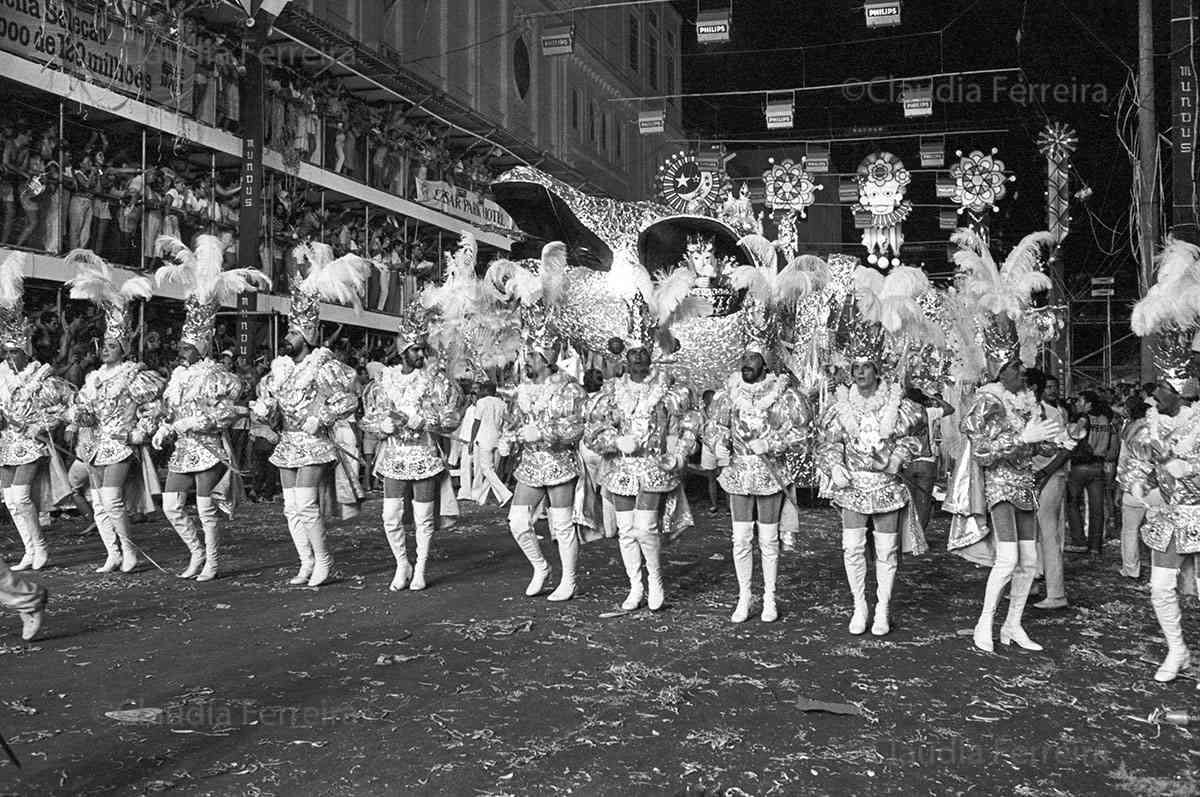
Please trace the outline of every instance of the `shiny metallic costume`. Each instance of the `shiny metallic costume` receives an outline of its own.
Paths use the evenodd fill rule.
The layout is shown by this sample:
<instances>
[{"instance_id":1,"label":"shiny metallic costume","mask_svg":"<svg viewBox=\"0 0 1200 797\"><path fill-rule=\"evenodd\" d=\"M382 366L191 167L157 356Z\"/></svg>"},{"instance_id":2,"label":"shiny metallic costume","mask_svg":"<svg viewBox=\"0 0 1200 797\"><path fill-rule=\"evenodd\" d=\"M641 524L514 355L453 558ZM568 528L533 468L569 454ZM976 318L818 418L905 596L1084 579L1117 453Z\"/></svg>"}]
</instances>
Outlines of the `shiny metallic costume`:
<instances>
[{"instance_id":1,"label":"shiny metallic costume","mask_svg":"<svg viewBox=\"0 0 1200 797\"><path fill-rule=\"evenodd\" d=\"M333 424L355 412L357 402L351 387L355 377L354 370L336 360L327 348L320 347L313 350L298 365L289 357L278 357L272 362L271 372L260 381L257 400L252 408L254 414L280 430L280 439L269 461L278 467L292 469L335 462L337 455L336 447L330 435ZM320 426L316 434L307 433L303 428L308 418L315 418Z\"/></svg>"},{"instance_id":2,"label":"shiny metallic costume","mask_svg":"<svg viewBox=\"0 0 1200 797\"><path fill-rule=\"evenodd\" d=\"M77 393L74 408L74 420L77 426L87 426L79 418L80 412L91 413L95 418L95 432L90 451L80 446L76 451L87 464L99 467L122 462L132 454L131 435L138 433L147 440L157 427L159 416L162 410L161 395L165 381L160 375L135 362L124 362L111 366L103 366L87 375L84 385Z\"/></svg>"},{"instance_id":3,"label":"shiny metallic costume","mask_svg":"<svg viewBox=\"0 0 1200 797\"><path fill-rule=\"evenodd\" d=\"M404 373L400 365L388 367L372 385L364 400L365 410L362 422L363 428L379 436L382 440L377 450L374 472L381 477L406 481L424 480L436 476L447 469L437 440L429 432L451 434L461 422L463 398L457 385L441 370L433 366ZM419 417L422 422L420 429L414 430L395 414L400 412L406 418Z\"/></svg>"},{"instance_id":4,"label":"shiny metallic costume","mask_svg":"<svg viewBox=\"0 0 1200 797\"><path fill-rule=\"evenodd\" d=\"M1129 490L1139 485L1145 493L1158 489L1162 503L1148 508L1141 534L1144 542L1152 549L1165 553L1173 541L1178 554L1200 553L1200 408L1184 406L1174 418L1152 411L1147 413L1146 422L1127 442L1127 453L1118 476L1119 482ZM1181 460L1189 465L1192 472L1180 478L1173 476L1165 466L1173 460Z\"/></svg>"},{"instance_id":5,"label":"shiny metallic costume","mask_svg":"<svg viewBox=\"0 0 1200 797\"><path fill-rule=\"evenodd\" d=\"M587 398L582 386L574 379L560 372L554 372L542 383L524 382L518 386L501 434L511 450L520 450L520 461L515 471L516 481L533 487L549 487L570 482L580 475L578 446L585 430L584 406ZM532 443L523 440L520 433L525 426L532 426L541 432L542 439Z\"/></svg>"},{"instance_id":6,"label":"shiny metallic costume","mask_svg":"<svg viewBox=\"0 0 1200 797\"><path fill-rule=\"evenodd\" d=\"M635 497L639 492L669 493L680 485L680 471L675 469L678 460L689 456L696 447L701 425L699 414L693 410L690 394L685 386L673 384L663 372L654 372L641 383L634 382L628 375L606 382L588 419L584 437L584 444L604 457L601 473L601 484L612 494ZM623 456L617 448L617 439L623 436L633 436L639 446L633 454Z\"/></svg>"},{"instance_id":7,"label":"shiny metallic costume","mask_svg":"<svg viewBox=\"0 0 1200 797\"><path fill-rule=\"evenodd\" d=\"M807 446L813 418L809 405L785 375L768 375L755 385L744 382L739 373L734 373L713 399L704 431L704 443L715 453L718 460L729 459L729 465L721 470L717 481L727 493L735 495L769 496L779 492L791 484L788 455L801 453ZM767 444L767 452L762 455L754 454L749 445L757 439Z\"/></svg>"},{"instance_id":8,"label":"shiny metallic costume","mask_svg":"<svg viewBox=\"0 0 1200 797\"><path fill-rule=\"evenodd\" d=\"M222 462L225 447L222 435L237 416L236 402L241 390L241 383L238 377L213 360L201 359L191 365L181 365L174 369L163 394L164 413L161 422L165 424L173 424L184 419L197 420L199 427L178 434L168 466L169 471L177 473L194 473L208 470Z\"/></svg>"},{"instance_id":9,"label":"shiny metallic costume","mask_svg":"<svg viewBox=\"0 0 1200 797\"><path fill-rule=\"evenodd\" d=\"M885 436L881 436L881 423L886 407L872 410L867 404L857 405L845 397L832 403L822 415L817 455L819 466L827 475L834 465L842 465L850 473L851 487L833 491L830 497L836 506L865 515L886 514L903 508L909 501L908 491L898 476L884 471L893 454L899 455L902 466L920 454L920 441L913 433L924 419L924 408L906 399L900 398L894 428ZM853 418L857 426L847 424L847 418ZM878 391L886 391L886 386L881 384Z\"/></svg>"},{"instance_id":10,"label":"shiny metallic costume","mask_svg":"<svg viewBox=\"0 0 1200 797\"><path fill-rule=\"evenodd\" d=\"M33 361L18 374L7 364L0 366L0 411L5 425L0 434L0 465L14 467L35 462L50 454L48 434L61 423L74 401L76 390L69 382L50 375L50 366Z\"/></svg>"},{"instance_id":11,"label":"shiny metallic costume","mask_svg":"<svg viewBox=\"0 0 1200 797\"><path fill-rule=\"evenodd\" d=\"M1002 502L1012 503L1017 509L1034 512L1037 508L1037 488L1032 458L1043 449L1054 450L1054 445L1029 444L1021 441L1020 436L1038 405L1029 393L1022 391L1027 400L1021 401L1010 394L1005 398L1003 388L993 385L978 389L961 423L962 432L970 440L974 459L983 469L986 504L989 509Z\"/></svg>"}]
</instances>

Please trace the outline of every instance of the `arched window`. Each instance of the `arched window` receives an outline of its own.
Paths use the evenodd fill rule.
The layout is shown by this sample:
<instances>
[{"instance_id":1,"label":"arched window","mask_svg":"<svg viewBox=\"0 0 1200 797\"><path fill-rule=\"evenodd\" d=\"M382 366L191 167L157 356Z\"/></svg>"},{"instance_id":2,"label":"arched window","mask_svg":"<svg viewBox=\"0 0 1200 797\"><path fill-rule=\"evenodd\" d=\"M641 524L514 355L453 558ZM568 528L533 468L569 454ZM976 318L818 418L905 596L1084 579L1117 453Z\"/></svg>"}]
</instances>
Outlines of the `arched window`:
<instances>
[{"instance_id":1,"label":"arched window","mask_svg":"<svg viewBox=\"0 0 1200 797\"><path fill-rule=\"evenodd\" d=\"M530 55L527 45L522 37L518 37L514 45L512 58L513 74L516 89L519 97L525 99L529 91L531 79L530 66Z\"/></svg>"}]
</instances>

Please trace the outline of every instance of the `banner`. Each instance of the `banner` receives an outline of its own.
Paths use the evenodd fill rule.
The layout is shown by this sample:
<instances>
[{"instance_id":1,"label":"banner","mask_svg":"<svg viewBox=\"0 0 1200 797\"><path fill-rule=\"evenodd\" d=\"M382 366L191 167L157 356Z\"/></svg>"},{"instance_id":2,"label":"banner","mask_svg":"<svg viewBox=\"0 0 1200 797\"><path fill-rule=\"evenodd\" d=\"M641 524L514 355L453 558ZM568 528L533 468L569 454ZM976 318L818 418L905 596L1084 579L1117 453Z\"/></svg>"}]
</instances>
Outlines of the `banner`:
<instances>
[{"instance_id":1,"label":"banner","mask_svg":"<svg viewBox=\"0 0 1200 797\"><path fill-rule=\"evenodd\" d=\"M1193 0L1172 0L1170 73L1171 77L1172 153L1172 203L1171 224L1173 234L1192 242L1200 241L1200 234L1197 191L1196 141L1200 114L1200 96L1193 67L1196 50L1196 14Z\"/></svg>"},{"instance_id":2,"label":"banner","mask_svg":"<svg viewBox=\"0 0 1200 797\"><path fill-rule=\"evenodd\" d=\"M511 233L515 231L515 226L511 218L500 206L476 192L456 187L444 182L427 180L416 178L417 202L452 216L468 221L478 228L497 231L501 233Z\"/></svg>"},{"instance_id":3,"label":"banner","mask_svg":"<svg viewBox=\"0 0 1200 797\"><path fill-rule=\"evenodd\" d=\"M76 3L59 0L0 0L0 49L75 75L108 89L131 95L140 100L188 113L192 111L192 92L196 62L196 52L168 39L162 33L126 27L95 10L82 10Z\"/></svg>"}]
</instances>

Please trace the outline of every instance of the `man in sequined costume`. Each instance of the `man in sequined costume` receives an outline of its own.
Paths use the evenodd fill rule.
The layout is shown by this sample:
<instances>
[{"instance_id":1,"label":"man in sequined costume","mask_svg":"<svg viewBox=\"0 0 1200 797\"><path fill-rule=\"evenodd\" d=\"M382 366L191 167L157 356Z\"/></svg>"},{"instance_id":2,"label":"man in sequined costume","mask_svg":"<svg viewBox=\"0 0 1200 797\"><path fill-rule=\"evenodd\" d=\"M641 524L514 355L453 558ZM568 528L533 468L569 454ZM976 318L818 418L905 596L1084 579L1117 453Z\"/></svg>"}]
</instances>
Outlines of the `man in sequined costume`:
<instances>
[{"instance_id":1,"label":"man in sequined costume","mask_svg":"<svg viewBox=\"0 0 1200 797\"><path fill-rule=\"evenodd\" d=\"M518 385L501 437L501 452L519 453L520 459L514 475L517 483L508 518L510 532L534 569L533 576L525 591L526 596L539 596L551 569L542 554L533 526L533 512L544 500L548 500L547 516L551 535L557 542L562 570L560 584L547 598L551 601L564 601L574 597L580 540L573 519L575 489L580 473L579 445L584 429L585 393L577 380L557 370L559 348L557 340L545 330L531 330L525 345L525 380Z\"/></svg>"},{"instance_id":2,"label":"man in sequined costume","mask_svg":"<svg viewBox=\"0 0 1200 797\"><path fill-rule=\"evenodd\" d=\"M692 407L688 388L674 383L664 372L652 368L649 341L641 339L626 340L626 373L620 377L606 381L587 421L583 442L602 457L601 483L613 499L621 555L630 583L630 591L620 608L630 611L639 607L645 593L648 609L658 611L665 601L661 572L660 553L662 531L660 521L668 496L678 490L686 461L698 442L700 419ZM643 557L647 575L644 594L641 575Z\"/></svg>"},{"instance_id":3,"label":"man in sequined costume","mask_svg":"<svg viewBox=\"0 0 1200 797\"><path fill-rule=\"evenodd\" d=\"M356 303L364 290L371 268L368 262L351 254L335 260L328 245L316 243L297 248L295 259L308 265L308 273L293 290L289 330L284 342L285 354L275 358L267 375L259 382L258 397L251 405L251 414L279 431L279 440L268 461L280 469L285 518L300 561L299 571L288 583L318 587L330 578L333 559L326 542L325 518L320 501L322 486L333 483L336 506L346 517L357 513L359 499L356 469L347 474L347 465L332 435L335 424L356 411L355 370L338 361L330 350L320 344L320 301Z\"/></svg>"},{"instance_id":4,"label":"man in sequined costume","mask_svg":"<svg viewBox=\"0 0 1200 797\"><path fill-rule=\"evenodd\" d=\"M185 295L185 315L179 348L181 363L173 370L163 395L164 414L151 442L159 450L169 438L175 438L162 499L163 513L189 550L191 560L179 577L208 581L217 577L219 561L219 505L231 513L234 495L220 495L219 484L230 475L232 452L227 431L238 416L236 404L242 389L240 378L210 357L216 314L223 303L235 303L238 292L254 286L250 282L267 284L266 276L253 269L222 270L225 245L216 236L199 235L194 253L176 239L161 237L156 247L177 261L159 270L158 281L182 284ZM204 543L186 510L187 492L193 490Z\"/></svg>"},{"instance_id":5,"label":"man in sequined costume","mask_svg":"<svg viewBox=\"0 0 1200 797\"><path fill-rule=\"evenodd\" d=\"M364 400L364 428L380 437L374 471L384 482L382 521L385 534L397 565L389 590L423 590L427 587L426 570L436 524L439 492L448 470L437 438L450 435L460 425L464 397L455 382L435 363L427 362L426 329L415 308L411 308L402 321L397 340L401 363L389 367L374 381ZM404 503L410 500L416 543L416 566L409 562L403 525Z\"/></svg>"},{"instance_id":6,"label":"man in sequined costume","mask_svg":"<svg viewBox=\"0 0 1200 797\"><path fill-rule=\"evenodd\" d=\"M717 480L729 496L732 519L732 554L740 592L731 621L739 624L748 618L752 599L753 543L756 526L763 571L762 622L777 620L776 583L780 544L779 523L782 506L789 488L785 455L805 448L812 419L809 406L786 374L768 373L765 354L760 346L751 346L744 355L740 371L732 374L711 402L703 442L714 452L720 473Z\"/></svg>"}]
</instances>

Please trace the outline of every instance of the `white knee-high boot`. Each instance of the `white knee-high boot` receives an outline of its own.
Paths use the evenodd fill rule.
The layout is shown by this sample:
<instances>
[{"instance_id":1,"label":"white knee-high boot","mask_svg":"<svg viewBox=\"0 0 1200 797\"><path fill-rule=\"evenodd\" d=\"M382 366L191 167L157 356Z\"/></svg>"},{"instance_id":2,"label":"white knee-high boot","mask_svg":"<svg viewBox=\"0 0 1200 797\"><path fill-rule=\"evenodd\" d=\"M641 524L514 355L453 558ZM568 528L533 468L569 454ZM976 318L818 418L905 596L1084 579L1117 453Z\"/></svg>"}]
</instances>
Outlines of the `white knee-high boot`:
<instances>
[{"instance_id":1,"label":"white knee-high boot","mask_svg":"<svg viewBox=\"0 0 1200 797\"><path fill-rule=\"evenodd\" d=\"M618 533L619 548L622 560L629 581L630 591L621 606L624 611L632 611L640 605L644 595L641 571L642 559L640 547L634 533L634 511L616 511L615 516Z\"/></svg>"},{"instance_id":2,"label":"white knee-high boot","mask_svg":"<svg viewBox=\"0 0 1200 797\"><path fill-rule=\"evenodd\" d=\"M779 524L768 524L758 523L758 540L762 564L764 588L763 597L763 606L760 619L764 622L773 622L778 619L778 615L776 603L776 586L780 548Z\"/></svg>"},{"instance_id":3,"label":"white knee-high boot","mask_svg":"<svg viewBox=\"0 0 1200 797\"><path fill-rule=\"evenodd\" d=\"M1000 640L1002 644L1016 643L1021 648L1033 651L1042 651L1043 647L1030 639L1021 624L1024 608L1035 577L1038 549L1037 540L1020 540L1018 544L1018 564L1011 578L1008 613L1000 631Z\"/></svg>"},{"instance_id":4,"label":"white knee-high boot","mask_svg":"<svg viewBox=\"0 0 1200 797\"><path fill-rule=\"evenodd\" d=\"M104 506L104 510L108 516L118 540L122 554L121 571L127 573L133 571L139 563L139 557L131 539L125 502L123 486L102 486L99 491L101 502Z\"/></svg>"},{"instance_id":5,"label":"white knee-high boot","mask_svg":"<svg viewBox=\"0 0 1200 797\"><path fill-rule=\"evenodd\" d=\"M732 521L732 556L739 589L739 595L735 609L730 618L731 622L738 623L745 622L748 618L752 601L753 552L752 543L754 536L755 524L751 521Z\"/></svg>"},{"instance_id":6,"label":"white knee-high boot","mask_svg":"<svg viewBox=\"0 0 1200 797\"><path fill-rule=\"evenodd\" d=\"M327 546L324 522L321 513L318 488L312 487L297 487L295 493L297 523L306 535L313 554L313 569L307 585L311 587L322 586L330 577L333 560Z\"/></svg>"},{"instance_id":7,"label":"white knee-high boot","mask_svg":"<svg viewBox=\"0 0 1200 797\"><path fill-rule=\"evenodd\" d=\"M435 527L435 520L436 502L422 502L412 501L412 513L415 530L416 552L416 562L413 575L409 586L409 590L422 590L426 588L426 569Z\"/></svg>"},{"instance_id":8,"label":"white knee-high boot","mask_svg":"<svg viewBox=\"0 0 1200 797\"><path fill-rule=\"evenodd\" d=\"M661 541L659 530L659 514L657 510L648 510L634 509L634 532L645 563L647 575L647 606L652 612L662 608L665 598L662 580L660 555Z\"/></svg>"},{"instance_id":9,"label":"white knee-high boot","mask_svg":"<svg viewBox=\"0 0 1200 797\"><path fill-rule=\"evenodd\" d=\"M551 571L550 566L543 555L532 525L532 508L527 505L512 504L508 516L510 532L533 569L533 574L525 592L525 596L535 596L540 594Z\"/></svg>"},{"instance_id":10,"label":"white knee-high boot","mask_svg":"<svg viewBox=\"0 0 1200 797\"><path fill-rule=\"evenodd\" d=\"M26 515L16 496L16 487L4 488L2 495L4 504L8 510L23 545L23 555L21 560L10 568L15 571L22 571L30 568L33 564L34 554L33 542L29 533Z\"/></svg>"},{"instance_id":11,"label":"white knee-high boot","mask_svg":"<svg viewBox=\"0 0 1200 797\"><path fill-rule=\"evenodd\" d=\"M973 641L976 647L986 652L994 652L992 632L995 614L1002 592L1011 579L1019 561L1019 550L1017 542L1007 542L997 540L996 546L995 560L988 577L981 614L974 630Z\"/></svg>"},{"instance_id":12,"label":"white knee-high boot","mask_svg":"<svg viewBox=\"0 0 1200 797\"><path fill-rule=\"evenodd\" d=\"M162 504L163 514L189 550L190 556L188 567L178 575L182 578L193 578L198 574L204 562L204 550L199 540L196 528L186 511L186 493L180 492L163 492L162 497Z\"/></svg>"},{"instance_id":13,"label":"white knee-high boot","mask_svg":"<svg viewBox=\"0 0 1200 797\"><path fill-rule=\"evenodd\" d=\"M558 545L562 573L559 585L547 598L551 601L566 601L575 595L578 556L580 544L573 518L573 510L569 507L549 507L548 512L549 528Z\"/></svg>"},{"instance_id":14,"label":"white knee-high boot","mask_svg":"<svg viewBox=\"0 0 1200 797\"><path fill-rule=\"evenodd\" d=\"M412 566L407 557L407 549L404 529L402 524L403 510L403 498L383 498L382 523L386 539L393 554L396 564L396 571L389 587L390 591L406 590L412 574Z\"/></svg>"},{"instance_id":15,"label":"white knee-high boot","mask_svg":"<svg viewBox=\"0 0 1200 797\"><path fill-rule=\"evenodd\" d=\"M311 577L314 566L314 559L311 545L299 517L295 488L284 488L282 492L283 496L283 509L288 528L300 562L300 567L296 575L288 581L290 585L302 585L307 583Z\"/></svg>"},{"instance_id":16,"label":"white knee-high boot","mask_svg":"<svg viewBox=\"0 0 1200 797\"><path fill-rule=\"evenodd\" d=\"M106 551L106 561L94 572L101 573L106 573L114 571L120 566L122 559L116 533L104 507L97 494L89 493L89 500L93 509L93 520Z\"/></svg>"},{"instance_id":17,"label":"white knee-high boot","mask_svg":"<svg viewBox=\"0 0 1200 797\"><path fill-rule=\"evenodd\" d=\"M204 567L197 577L197 581L209 581L217 578L219 562L219 529L220 519L215 500L210 496L197 496L196 500L197 512L204 535Z\"/></svg>"},{"instance_id":18,"label":"white knee-high boot","mask_svg":"<svg viewBox=\"0 0 1200 797\"><path fill-rule=\"evenodd\" d=\"M1168 648L1167 654L1154 676L1155 680L1161 682L1172 682L1181 671L1190 667L1190 652L1185 644L1181 625L1182 619L1177 590L1178 569L1152 566L1150 577L1150 594L1151 602Z\"/></svg>"},{"instance_id":19,"label":"white knee-high boot","mask_svg":"<svg viewBox=\"0 0 1200 797\"><path fill-rule=\"evenodd\" d=\"M843 528L842 538L844 567L854 603L854 610L849 625L849 633L858 635L866 632L869 609L866 597L866 574L867 570L865 553L867 528Z\"/></svg>"},{"instance_id":20,"label":"white knee-high boot","mask_svg":"<svg viewBox=\"0 0 1200 797\"><path fill-rule=\"evenodd\" d=\"M873 635L881 636L890 632L890 601L898 566L898 548L899 534L883 534L876 532L873 535L876 557L877 601L871 631Z\"/></svg>"}]
</instances>

